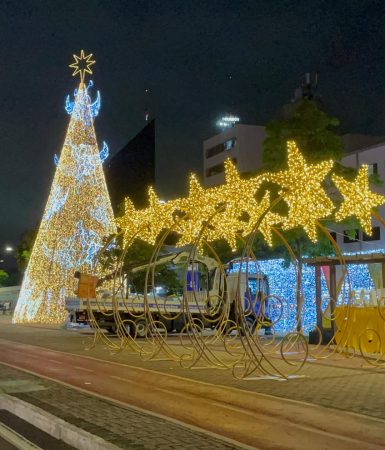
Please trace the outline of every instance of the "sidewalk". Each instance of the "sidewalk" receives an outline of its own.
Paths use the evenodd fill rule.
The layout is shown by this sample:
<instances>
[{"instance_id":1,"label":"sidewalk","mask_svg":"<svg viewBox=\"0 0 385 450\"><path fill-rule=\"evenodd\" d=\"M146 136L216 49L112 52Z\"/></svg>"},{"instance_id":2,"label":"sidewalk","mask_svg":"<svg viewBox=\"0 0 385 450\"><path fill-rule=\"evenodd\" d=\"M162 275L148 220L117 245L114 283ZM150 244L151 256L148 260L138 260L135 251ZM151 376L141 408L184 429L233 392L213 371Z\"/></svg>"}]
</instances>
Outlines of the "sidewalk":
<instances>
[{"instance_id":1,"label":"sidewalk","mask_svg":"<svg viewBox=\"0 0 385 450\"><path fill-rule=\"evenodd\" d=\"M216 438L212 435L200 432L171 421L139 411L133 408L121 406L117 404L79 391L7 366L0 364L0 393L7 393L54 415L73 425L99 437L123 449L136 450L165 449L180 449L193 450L197 449L232 450L244 448Z\"/></svg>"},{"instance_id":2,"label":"sidewalk","mask_svg":"<svg viewBox=\"0 0 385 450\"><path fill-rule=\"evenodd\" d=\"M352 359L339 356L317 362L308 362L299 373L301 377L291 379L287 381L279 381L263 378L248 381L235 379L232 375L230 370L226 371L211 369L198 369L190 370L181 368L178 362L168 361L143 361L138 354L133 354L126 350L118 353L111 353L110 349L100 344L88 351L84 349L91 339L90 335L82 333L60 329L24 326L12 326L9 322L3 321L0 327L0 338L40 346L51 349L123 364L209 383L237 388L244 390L322 406L339 410L362 414L385 420L385 368L377 368L361 367L368 365L358 357Z\"/></svg>"}]
</instances>

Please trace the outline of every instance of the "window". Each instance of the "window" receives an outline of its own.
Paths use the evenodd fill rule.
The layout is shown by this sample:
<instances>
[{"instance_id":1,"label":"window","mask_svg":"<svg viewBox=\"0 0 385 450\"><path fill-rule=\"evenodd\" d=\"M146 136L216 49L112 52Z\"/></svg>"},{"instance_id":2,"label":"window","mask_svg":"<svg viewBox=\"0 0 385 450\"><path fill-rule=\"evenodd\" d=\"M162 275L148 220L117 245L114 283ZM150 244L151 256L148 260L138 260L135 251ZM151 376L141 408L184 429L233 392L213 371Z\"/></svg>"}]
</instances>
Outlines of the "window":
<instances>
[{"instance_id":1,"label":"window","mask_svg":"<svg viewBox=\"0 0 385 450\"><path fill-rule=\"evenodd\" d=\"M331 230L330 234L334 241L337 242L337 233L332 231Z\"/></svg>"},{"instance_id":2,"label":"window","mask_svg":"<svg viewBox=\"0 0 385 450\"><path fill-rule=\"evenodd\" d=\"M206 177L210 177L214 175L216 175L225 171L224 163L221 163L206 169ZM231 158L232 162L235 164L237 163L237 159L235 158Z\"/></svg>"},{"instance_id":3,"label":"window","mask_svg":"<svg viewBox=\"0 0 385 450\"><path fill-rule=\"evenodd\" d=\"M369 175L378 174L378 167L377 163L372 163L374 164L368 164L368 171Z\"/></svg>"},{"instance_id":4,"label":"window","mask_svg":"<svg viewBox=\"0 0 385 450\"><path fill-rule=\"evenodd\" d=\"M224 172L224 164L222 163L209 168L209 169L206 170L206 177L210 177L217 174Z\"/></svg>"},{"instance_id":5,"label":"window","mask_svg":"<svg viewBox=\"0 0 385 450\"><path fill-rule=\"evenodd\" d=\"M365 233L363 233L363 240L366 241L377 241L381 239L380 227L372 227L372 235L370 236Z\"/></svg>"},{"instance_id":6,"label":"window","mask_svg":"<svg viewBox=\"0 0 385 450\"><path fill-rule=\"evenodd\" d=\"M359 230L357 229L353 230L344 230L344 237L343 242L346 243L353 243L358 241L359 239Z\"/></svg>"},{"instance_id":7,"label":"window","mask_svg":"<svg viewBox=\"0 0 385 450\"><path fill-rule=\"evenodd\" d=\"M235 137L226 141L211 148L206 150L206 159L210 158L225 151L228 151L235 147L236 143L236 139Z\"/></svg>"},{"instance_id":8,"label":"window","mask_svg":"<svg viewBox=\"0 0 385 450\"><path fill-rule=\"evenodd\" d=\"M224 150L230 150L235 147L236 138L233 138L228 140L222 145L224 146Z\"/></svg>"}]
</instances>

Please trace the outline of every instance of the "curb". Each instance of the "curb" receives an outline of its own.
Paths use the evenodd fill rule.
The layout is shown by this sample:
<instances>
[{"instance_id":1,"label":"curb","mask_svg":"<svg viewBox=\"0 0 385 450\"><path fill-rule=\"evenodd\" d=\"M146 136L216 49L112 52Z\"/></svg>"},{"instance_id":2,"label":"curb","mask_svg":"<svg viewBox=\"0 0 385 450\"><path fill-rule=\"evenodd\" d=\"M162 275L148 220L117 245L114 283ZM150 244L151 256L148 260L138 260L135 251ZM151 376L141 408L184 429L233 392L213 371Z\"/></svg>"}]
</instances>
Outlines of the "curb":
<instances>
[{"instance_id":1,"label":"curb","mask_svg":"<svg viewBox=\"0 0 385 450\"><path fill-rule=\"evenodd\" d=\"M5 394L0 394L0 409L4 409L24 420L37 428L79 450L122 450L113 444L106 441L100 437L91 434L86 431L76 427L53 415L37 407L12 396Z\"/></svg>"}]
</instances>

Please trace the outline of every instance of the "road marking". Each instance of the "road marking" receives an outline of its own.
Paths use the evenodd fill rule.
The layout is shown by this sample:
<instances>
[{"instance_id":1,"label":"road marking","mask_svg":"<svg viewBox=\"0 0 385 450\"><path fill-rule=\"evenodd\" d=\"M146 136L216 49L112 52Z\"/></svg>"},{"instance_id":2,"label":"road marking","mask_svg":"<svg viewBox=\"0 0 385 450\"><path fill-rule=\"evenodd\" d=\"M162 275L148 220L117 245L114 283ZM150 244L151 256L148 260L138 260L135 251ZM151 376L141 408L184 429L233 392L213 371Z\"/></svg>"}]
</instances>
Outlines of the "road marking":
<instances>
[{"instance_id":1,"label":"road marking","mask_svg":"<svg viewBox=\"0 0 385 450\"><path fill-rule=\"evenodd\" d=\"M63 363L62 362L50 359L47 360L50 361L50 362L62 365Z\"/></svg>"},{"instance_id":2,"label":"road marking","mask_svg":"<svg viewBox=\"0 0 385 450\"><path fill-rule=\"evenodd\" d=\"M139 384L139 383L125 378L113 375L109 375L110 378L117 379L117 380L133 384Z\"/></svg>"},{"instance_id":3,"label":"road marking","mask_svg":"<svg viewBox=\"0 0 385 450\"><path fill-rule=\"evenodd\" d=\"M73 366L73 368L87 372L91 373L95 372L93 370L85 368L78 366Z\"/></svg>"}]
</instances>

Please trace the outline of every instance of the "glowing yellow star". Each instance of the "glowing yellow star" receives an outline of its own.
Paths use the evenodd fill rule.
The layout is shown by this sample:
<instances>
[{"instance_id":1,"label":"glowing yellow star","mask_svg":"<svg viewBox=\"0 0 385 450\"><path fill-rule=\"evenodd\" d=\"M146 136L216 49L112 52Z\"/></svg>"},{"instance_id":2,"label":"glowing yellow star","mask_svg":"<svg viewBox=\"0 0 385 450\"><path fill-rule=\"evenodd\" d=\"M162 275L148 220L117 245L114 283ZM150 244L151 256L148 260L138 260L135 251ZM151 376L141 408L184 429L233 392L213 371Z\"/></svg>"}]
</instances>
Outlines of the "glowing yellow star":
<instances>
[{"instance_id":1,"label":"glowing yellow star","mask_svg":"<svg viewBox=\"0 0 385 450\"><path fill-rule=\"evenodd\" d=\"M278 214L268 211L270 204L270 193L271 192L267 191L262 199L259 203L255 202L255 206L252 207L248 212L250 218L247 226L244 230L244 234L247 235L253 232L258 223L259 223L257 231L260 231L268 245L271 247L273 245L272 236L272 227L283 222L284 218ZM263 216L262 220L259 219Z\"/></svg>"},{"instance_id":2,"label":"glowing yellow star","mask_svg":"<svg viewBox=\"0 0 385 450\"><path fill-rule=\"evenodd\" d=\"M116 225L123 233L123 239L124 245L127 245L137 234L140 227L140 213L135 207L132 201L127 197L124 201L124 213L122 216L115 219Z\"/></svg>"},{"instance_id":3,"label":"glowing yellow star","mask_svg":"<svg viewBox=\"0 0 385 450\"><path fill-rule=\"evenodd\" d=\"M239 212L239 214L244 211L248 211L250 208L250 204L255 204L255 195L262 181L262 178L258 176L250 179L243 179L241 178L237 169L233 162L229 158L225 162L225 184L219 187L217 195L225 202Z\"/></svg>"},{"instance_id":4,"label":"glowing yellow star","mask_svg":"<svg viewBox=\"0 0 385 450\"><path fill-rule=\"evenodd\" d=\"M244 229L247 225L247 222L240 219L239 216L239 212L230 207L232 206L226 205L226 209L214 215L211 220L205 237L209 242L221 239L226 240L233 251L237 250L237 235L241 235Z\"/></svg>"},{"instance_id":5,"label":"glowing yellow star","mask_svg":"<svg viewBox=\"0 0 385 450\"><path fill-rule=\"evenodd\" d=\"M141 228L139 232L139 237L150 244L155 244L157 238L163 230L170 228L174 223L174 213L178 206L179 201L177 200L166 202L160 200L152 187L150 187L148 192L149 198L149 206L145 209L140 211L141 220Z\"/></svg>"},{"instance_id":6,"label":"glowing yellow star","mask_svg":"<svg viewBox=\"0 0 385 450\"><path fill-rule=\"evenodd\" d=\"M199 183L195 175L190 175L189 196L180 200L180 210L185 213L184 219L179 222L177 230L181 237L176 245L181 246L193 243L199 235L203 226L211 217L215 212L218 206L218 197L216 188L208 189L204 189ZM205 237L207 231L201 237Z\"/></svg>"},{"instance_id":7,"label":"glowing yellow star","mask_svg":"<svg viewBox=\"0 0 385 450\"><path fill-rule=\"evenodd\" d=\"M85 76L85 72L91 75L93 73L90 67L94 64L95 64L96 61L92 59L93 55L91 52L89 55L85 56L84 51L85 50L81 50L80 52L80 56L78 56L74 54L73 56L75 60L75 62L69 65L69 67L74 69L74 71L72 75L75 76L79 73L80 75L80 80L83 84Z\"/></svg>"},{"instance_id":8,"label":"glowing yellow star","mask_svg":"<svg viewBox=\"0 0 385 450\"><path fill-rule=\"evenodd\" d=\"M355 215L358 219L367 235L372 235L371 220L371 213L372 209L385 203L385 197L370 191L369 187L368 166L364 164L359 170L356 178L352 183L338 176L334 175L332 178L337 187L343 196L344 200L336 214L337 221L340 221L348 217Z\"/></svg>"},{"instance_id":9,"label":"glowing yellow star","mask_svg":"<svg viewBox=\"0 0 385 450\"><path fill-rule=\"evenodd\" d=\"M213 193L217 199L216 203L223 206L220 212L214 216L210 222L210 226L207 235L207 240L225 239L229 244L233 251L236 250L236 241L237 235L241 234L248 225L247 219L242 218L242 214L252 209L256 204L255 195L257 190L261 183L260 177L256 177L252 179L242 179L239 175L237 168L232 161L229 159L225 161L225 184L216 189Z\"/></svg>"},{"instance_id":10,"label":"glowing yellow star","mask_svg":"<svg viewBox=\"0 0 385 450\"><path fill-rule=\"evenodd\" d=\"M289 209L288 216L285 218L283 228L287 230L293 228L302 227L314 243L317 239L317 223L319 219L324 218L330 215L333 209L333 204L326 194L321 184L333 165L333 161L324 161L320 163L308 165L297 147L294 141L288 141L288 170L279 172L275 174L270 174L270 180L279 184L281 188L279 193L288 205Z\"/></svg>"}]
</instances>

